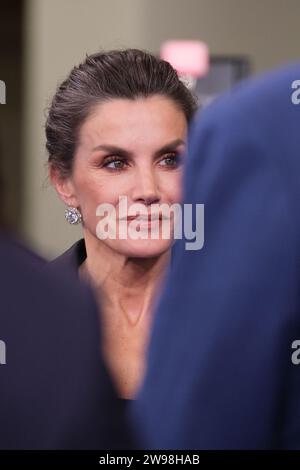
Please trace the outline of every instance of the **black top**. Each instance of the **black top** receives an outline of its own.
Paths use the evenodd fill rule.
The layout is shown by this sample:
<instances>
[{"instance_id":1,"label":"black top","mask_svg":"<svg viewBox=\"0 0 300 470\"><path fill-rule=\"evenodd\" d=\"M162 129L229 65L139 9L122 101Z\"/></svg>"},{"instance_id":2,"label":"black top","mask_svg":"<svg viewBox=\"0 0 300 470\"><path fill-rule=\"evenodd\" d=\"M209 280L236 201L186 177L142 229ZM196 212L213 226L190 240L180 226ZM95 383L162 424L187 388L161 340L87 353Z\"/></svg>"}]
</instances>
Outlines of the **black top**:
<instances>
[{"instance_id":1,"label":"black top","mask_svg":"<svg viewBox=\"0 0 300 470\"><path fill-rule=\"evenodd\" d=\"M76 278L79 278L78 271L80 266L85 260L87 256L86 251L85 242L83 238L76 242L66 251L52 261L51 260L50 265L57 268L68 269L73 273Z\"/></svg>"}]
</instances>

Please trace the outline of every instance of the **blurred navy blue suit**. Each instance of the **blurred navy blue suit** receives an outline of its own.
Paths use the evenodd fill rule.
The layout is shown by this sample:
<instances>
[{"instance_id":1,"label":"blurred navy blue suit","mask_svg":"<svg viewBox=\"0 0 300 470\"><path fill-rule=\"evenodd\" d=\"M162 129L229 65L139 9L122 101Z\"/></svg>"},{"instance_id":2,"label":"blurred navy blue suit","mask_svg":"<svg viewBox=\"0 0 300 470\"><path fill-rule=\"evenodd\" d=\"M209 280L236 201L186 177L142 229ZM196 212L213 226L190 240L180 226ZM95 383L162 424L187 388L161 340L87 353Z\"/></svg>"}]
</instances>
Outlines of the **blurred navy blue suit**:
<instances>
[{"instance_id":1,"label":"blurred navy blue suit","mask_svg":"<svg viewBox=\"0 0 300 470\"><path fill-rule=\"evenodd\" d=\"M130 439L124 420L122 403L118 400L100 356L98 311L90 292L76 282L67 269L49 271L44 261L0 232L0 339L6 343L6 364L0 365L0 449L112 449L127 448Z\"/></svg>"},{"instance_id":2,"label":"blurred navy blue suit","mask_svg":"<svg viewBox=\"0 0 300 470\"><path fill-rule=\"evenodd\" d=\"M240 86L227 96L217 101L199 115L191 130L185 180L184 203L205 203L205 244L201 251L185 251L185 240L177 241L174 247L174 263L157 312L151 345L147 377L137 401L133 406L133 422L138 427L142 446L153 448L202 449L249 449L300 448L300 368L291 363L293 339L300 339L300 222L299 212L300 192L300 105L291 104L292 82L300 78L300 65L294 65Z\"/></svg>"}]
</instances>

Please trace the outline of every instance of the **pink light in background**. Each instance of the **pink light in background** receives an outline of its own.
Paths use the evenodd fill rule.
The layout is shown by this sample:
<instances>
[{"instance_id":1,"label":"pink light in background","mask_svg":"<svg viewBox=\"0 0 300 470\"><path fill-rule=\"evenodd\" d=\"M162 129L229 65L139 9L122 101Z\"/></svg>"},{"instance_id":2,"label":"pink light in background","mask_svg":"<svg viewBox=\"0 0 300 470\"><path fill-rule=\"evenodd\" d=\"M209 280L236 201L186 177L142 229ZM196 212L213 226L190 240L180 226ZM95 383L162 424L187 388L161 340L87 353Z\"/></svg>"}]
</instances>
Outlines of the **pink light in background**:
<instances>
[{"instance_id":1,"label":"pink light in background","mask_svg":"<svg viewBox=\"0 0 300 470\"><path fill-rule=\"evenodd\" d=\"M160 50L160 57L164 60L168 61L177 71L180 74L195 77L201 77L207 75L209 68L209 51L208 47L204 42L191 40L170 40L163 43Z\"/></svg>"}]
</instances>

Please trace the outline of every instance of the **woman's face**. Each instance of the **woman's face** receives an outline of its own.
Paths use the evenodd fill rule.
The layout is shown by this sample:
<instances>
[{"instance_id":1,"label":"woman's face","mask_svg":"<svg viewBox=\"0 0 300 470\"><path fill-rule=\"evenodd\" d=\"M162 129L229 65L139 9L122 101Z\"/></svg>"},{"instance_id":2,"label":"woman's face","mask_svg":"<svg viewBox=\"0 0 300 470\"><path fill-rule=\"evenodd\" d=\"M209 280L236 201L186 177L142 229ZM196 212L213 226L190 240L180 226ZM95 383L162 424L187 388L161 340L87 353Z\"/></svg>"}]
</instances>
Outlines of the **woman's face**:
<instances>
[{"instance_id":1,"label":"woman's face","mask_svg":"<svg viewBox=\"0 0 300 470\"><path fill-rule=\"evenodd\" d=\"M172 243L172 236L165 239L161 236L161 222L153 222L152 226L145 222L137 225L137 231L147 232L147 238L132 239L130 236L124 239L99 239L97 225L103 217L96 214L98 205L110 203L114 208L117 216L117 230L120 218L126 216L135 203L140 203L144 205L143 215L150 213L153 204L166 204L170 206L181 201L182 174L182 155L184 151L187 132L187 123L185 115L173 101L165 97L156 95L151 97L135 99L114 99L100 104L83 124L79 133L79 141L75 155L72 174L68 182L71 197L70 202L81 210L85 230L115 251L126 256L135 257L148 257L157 256L169 249ZM120 211L120 196L127 196L127 214ZM154 224L160 235L154 239L151 238L151 228ZM126 226L131 223L132 219L125 221Z\"/></svg>"}]
</instances>

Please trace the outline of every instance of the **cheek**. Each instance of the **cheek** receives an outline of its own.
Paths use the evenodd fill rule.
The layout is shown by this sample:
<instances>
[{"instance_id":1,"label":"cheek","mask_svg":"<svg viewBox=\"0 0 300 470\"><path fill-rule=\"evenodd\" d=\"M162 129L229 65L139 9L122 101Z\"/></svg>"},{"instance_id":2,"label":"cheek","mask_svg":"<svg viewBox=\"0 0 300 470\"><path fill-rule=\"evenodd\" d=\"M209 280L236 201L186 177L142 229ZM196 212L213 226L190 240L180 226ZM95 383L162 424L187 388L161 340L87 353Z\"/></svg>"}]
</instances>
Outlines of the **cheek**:
<instances>
[{"instance_id":1,"label":"cheek","mask_svg":"<svg viewBox=\"0 0 300 470\"><path fill-rule=\"evenodd\" d=\"M97 208L99 211L99 206L103 204L109 204L117 210L119 203L119 195L126 195L127 189L124 179L120 178L115 180L107 177L94 174L88 178L81 177L78 181L77 190L79 204L83 217L85 227L92 233L96 234L97 226L98 222L104 217L97 215Z\"/></svg>"},{"instance_id":2,"label":"cheek","mask_svg":"<svg viewBox=\"0 0 300 470\"><path fill-rule=\"evenodd\" d=\"M109 203L115 205L118 200L120 186L109 181L104 177L100 177L99 174L94 173L90 173L82 171L81 175L78 175L76 182L76 191L78 200L81 206L85 206L85 208L91 210L91 209L95 210L98 205L104 203Z\"/></svg>"},{"instance_id":3,"label":"cheek","mask_svg":"<svg viewBox=\"0 0 300 470\"><path fill-rule=\"evenodd\" d=\"M183 174L182 170L179 170L164 176L161 180L162 191L163 199L167 200L172 203L180 202L182 197L182 192Z\"/></svg>"}]
</instances>

